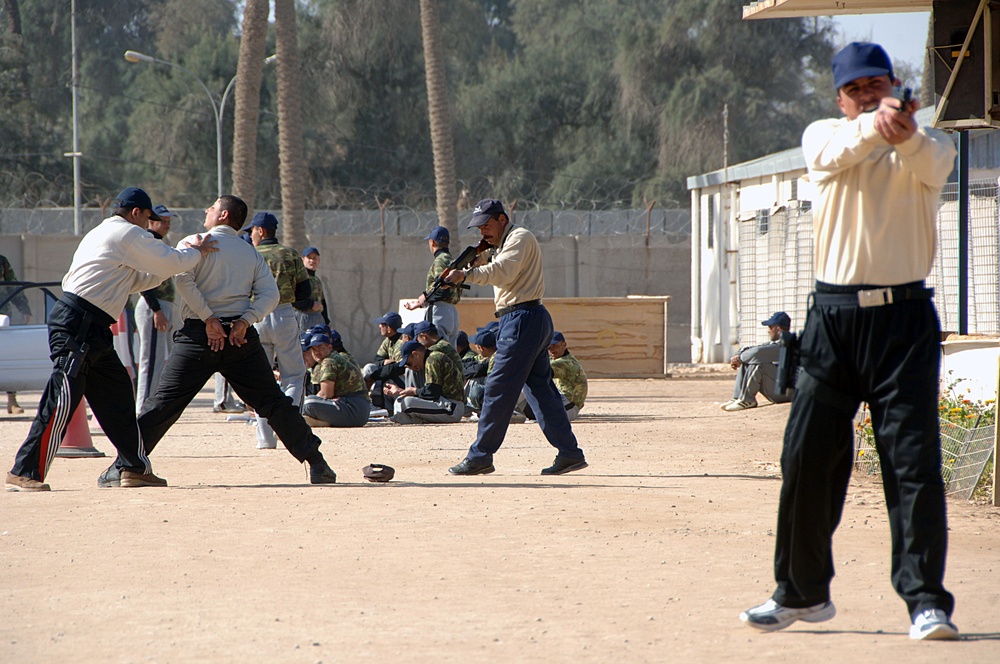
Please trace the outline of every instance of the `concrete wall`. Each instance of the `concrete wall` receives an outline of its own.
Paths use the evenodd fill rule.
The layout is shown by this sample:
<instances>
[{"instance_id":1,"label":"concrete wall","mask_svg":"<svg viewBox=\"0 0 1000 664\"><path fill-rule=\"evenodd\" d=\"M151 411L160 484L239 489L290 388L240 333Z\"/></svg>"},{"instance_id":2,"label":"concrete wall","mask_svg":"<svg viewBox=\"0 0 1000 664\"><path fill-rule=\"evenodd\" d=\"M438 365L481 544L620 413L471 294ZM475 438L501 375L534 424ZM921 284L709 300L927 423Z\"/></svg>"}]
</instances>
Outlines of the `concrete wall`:
<instances>
[{"instance_id":1,"label":"concrete wall","mask_svg":"<svg viewBox=\"0 0 1000 664\"><path fill-rule=\"evenodd\" d=\"M651 234L647 238L645 210L606 214L579 213L572 217L547 213L521 213L516 219L537 234L543 251L547 297L620 297L628 295L670 295L668 362L689 362L691 245L684 223L673 211L653 211ZM320 275L324 282L334 326L342 334L349 349L360 359L373 355L379 341L377 327L370 321L396 306L401 298L416 297L423 289L431 256L422 237L435 221L414 213L392 218L384 234L336 234L329 214L310 213L308 228L311 243L321 251ZM68 234L40 235L29 228L53 230L54 225L72 226L72 210L54 220L34 211L0 210L0 252L8 256L23 281L60 281L69 265L79 238ZM631 235L551 235L560 224L596 233L617 219ZM200 230L198 211L182 211L180 223L175 223L170 239L176 241L185 235ZM351 223L382 227L377 212L359 214ZM478 242L479 236L470 233L452 241L455 250ZM492 297L492 288L474 287L467 293L474 297ZM100 219L99 211L87 210L85 227L92 228ZM8 234L17 227L19 235Z\"/></svg>"}]
</instances>

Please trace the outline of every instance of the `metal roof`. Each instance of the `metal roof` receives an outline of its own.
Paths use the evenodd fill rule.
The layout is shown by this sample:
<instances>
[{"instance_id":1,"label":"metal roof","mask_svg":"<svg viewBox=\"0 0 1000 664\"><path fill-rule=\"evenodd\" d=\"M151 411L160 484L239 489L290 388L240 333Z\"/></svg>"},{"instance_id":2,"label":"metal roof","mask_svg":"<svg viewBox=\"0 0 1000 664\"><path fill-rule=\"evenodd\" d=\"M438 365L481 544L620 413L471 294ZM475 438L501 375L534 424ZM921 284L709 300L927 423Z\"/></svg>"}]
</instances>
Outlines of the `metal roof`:
<instances>
[{"instance_id":1,"label":"metal roof","mask_svg":"<svg viewBox=\"0 0 1000 664\"><path fill-rule=\"evenodd\" d=\"M730 167L687 178L687 186L688 190L725 184L755 178L769 177L775 174L807 169L801 147L796 147L737 164ZM930 126L934 116L934 107L921 108L916 112L915 117L919 126Z\"/></svg>"},{"instance_id":2,"label":"metal roof","mask_svg":"<svg viewBox=\"0 0 1000 664\"><path fill-rule=\"evenodd\" d=\"M933 0L852 0L848 1L840 0L761 0L744 5L743 10L743 19L786 18L808 16L823 16L851 14L892 13L932 11Z\"/></svg>"}]
</instances>

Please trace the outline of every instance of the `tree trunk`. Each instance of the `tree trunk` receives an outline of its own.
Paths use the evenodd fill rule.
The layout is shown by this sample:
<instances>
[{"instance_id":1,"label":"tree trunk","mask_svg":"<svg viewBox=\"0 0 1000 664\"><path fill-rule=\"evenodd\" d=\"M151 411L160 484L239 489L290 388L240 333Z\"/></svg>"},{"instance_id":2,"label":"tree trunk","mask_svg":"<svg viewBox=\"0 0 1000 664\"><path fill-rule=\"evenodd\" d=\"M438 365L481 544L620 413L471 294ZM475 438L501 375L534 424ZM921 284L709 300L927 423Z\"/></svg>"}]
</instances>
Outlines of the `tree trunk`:
<instances>
[{"instance_id":1,"label":"tree trunk","mask_svg":"<svg viewBox=\"0 0 1000 664\"><path fill-rule=\"evenodd\" d=\"M306 180L307 176L304 161L304 145L302 124L301 81L294 0L275 0L276 40L278 59L279 154L283 221L282 243L299 251L303 250L306 240L304 218Z\"/></svg>"},{"instance_id":2,"label":"tree trunk","mask_svg":"<svg viewBox=\"0 0 1000 664\"><path fill-rule=\"evenodd\" d=\"M268 24L269 0L247 0L244 11L235 94L234 129L232 175L232 193L244 200L250 209L254 209L258 123L262 74Z\"/></svg>"},{"instance_id":3,"label":"tree trunk","mask_svg":"<svg viewBox=\"0 0 1000 664\"><path fill-rule=\"evenodd\" d=\"M440 23L436 0L420 0L421 22L430 126L434 165L436 193L436 207L440 225L448 228L451 235L457 237L456 181L453 137Z\"/></svg>"}]
</instances>

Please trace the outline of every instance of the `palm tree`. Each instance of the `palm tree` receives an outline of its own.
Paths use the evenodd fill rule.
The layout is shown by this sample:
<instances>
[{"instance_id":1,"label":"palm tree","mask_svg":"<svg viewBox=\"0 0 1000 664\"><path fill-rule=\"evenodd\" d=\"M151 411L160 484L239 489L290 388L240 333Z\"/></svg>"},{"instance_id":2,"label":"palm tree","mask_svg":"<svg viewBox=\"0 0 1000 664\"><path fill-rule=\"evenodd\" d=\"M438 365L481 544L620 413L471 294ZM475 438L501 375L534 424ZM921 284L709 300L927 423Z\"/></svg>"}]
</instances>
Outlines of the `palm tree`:
<instances>
[{"instance_id":1,"label":"palm tree","mask_svg":"<svg viewBox=\"0 0 1000 664\"><path fill-rule=\"evenodd\" d=\"M302 125L301 82L294 0L275 0L276 41L278 62L279 151L283 224L282 241L285 245L301 249L306 241L304 223L305 193L307 176L304 161L304 145Z\"/></svg>"},{"instance_id":2,"label":"palm tree","mask_svg":"<svg viewBox=\"0 0 1000 664\"><path fill-rule=\"evenodd\" d=\"M269 0L247 0L244 11L235 94L232 178L233 182L232 191L246 202L250 208L254 208L258 124L260 97L268 23Z\"/></svg>"},{"instance_id":3,"label":"palm tree","mask_svg":"<svg viewBox=\"0 0 1000 664\"><path fill-rule=\"evenodd\" d=\"M421 21L430 125L434 165L436 192L436 206L440 225L447 227L454 237L457 231L456 186L454 148L441 30L436 0L420 0Z\"/></svg>"}]
</instances>

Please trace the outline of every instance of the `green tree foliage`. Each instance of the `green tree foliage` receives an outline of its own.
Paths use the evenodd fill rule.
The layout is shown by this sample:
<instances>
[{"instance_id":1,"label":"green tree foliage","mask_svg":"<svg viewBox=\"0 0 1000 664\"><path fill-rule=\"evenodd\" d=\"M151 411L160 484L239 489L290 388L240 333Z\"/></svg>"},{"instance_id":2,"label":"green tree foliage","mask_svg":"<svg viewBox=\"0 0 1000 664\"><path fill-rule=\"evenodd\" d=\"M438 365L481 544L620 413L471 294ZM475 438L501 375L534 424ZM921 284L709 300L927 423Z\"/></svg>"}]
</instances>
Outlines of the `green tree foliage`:
<instances>
[{"instance_id":1,"label":"green tree foliage","mask_svg":"<svg viewBox=\"0 0 1000 664\"><path fill-rule=\"evenodd\" d=\"M722 108L728 103L730 164L795 146L809 120L837 114L827 68L833 47L829 21L808 19L741 21L742 0L452 0L440 3L440 18L454 126L456 169L462 207L486 195L556 206L636 206L655 198L659 205L687 205L685 177L723 166ZM129 48L178 64L202 80L217 100L236 71L243 5L232 0L78 0L84 201L105 199L126 184L139 184L170 206L206 206L215 196L215 123L205 91L185 72L163 65L126 63L122 53ZM393 0L297 0L297 21L302 73L306 208L376 206L375 197L412 208L434 209L434 177L418 2ZM71 204L71 161L61 155L71 147L69 0L2 0L0 14L0 205ZM280 207L275 69L265 68L261 90L255 201L259 210ZM231 98L223 120L224 182L229 187L234 103ZM18 7L22 34L16 34L11 7ZM274 53L274 25L269 29L267 53Z\"/></svg>"}]
</instances>

